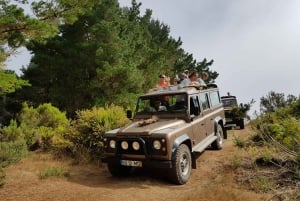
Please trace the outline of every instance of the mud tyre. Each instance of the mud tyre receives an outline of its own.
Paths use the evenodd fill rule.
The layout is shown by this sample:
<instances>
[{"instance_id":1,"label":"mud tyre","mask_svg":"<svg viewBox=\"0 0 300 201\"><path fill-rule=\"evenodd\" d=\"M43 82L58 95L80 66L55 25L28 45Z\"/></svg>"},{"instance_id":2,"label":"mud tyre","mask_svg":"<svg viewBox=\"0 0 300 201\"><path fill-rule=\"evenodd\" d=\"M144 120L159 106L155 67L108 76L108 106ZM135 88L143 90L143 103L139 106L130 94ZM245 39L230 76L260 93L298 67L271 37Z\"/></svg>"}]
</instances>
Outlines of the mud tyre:
<instances>
[{"instance_id":1,"label":"mud tyre","mask_svg":"<svg viewBox=\"0 0 300 201\"><path fill-rule=\"evenodd\" d=\"M172 162L172 167L169 176L171 180L172 181L176 184L181 185L185 184L188 180L190 176L192 167L192 159L190 150L188 146L184 144L181 144L176 150L174 153L174 158Z\"/></svg>"},{"instance_id":2,"label":"mud tyre","mask_svg":"<svg viewBox=\"0 0 300 201\"><path fill-rule=\"evenodd\" d=\"M211 145L214 150L219 150L223 148L224 136L223 130L220 124L218 124L216 132L216 136L217 138Z\"/></svg>"},{"instance_id":3,"label":"mud tyre","mask_svg":"<svg viewBox=\"0 0 300 201\"><path fill-rule=\"evenodd\" d=\"M244 127L244 119L240 119L239 121L239 125L240 129L244 129L245 125Z\"/></svg>"}]
</instances>

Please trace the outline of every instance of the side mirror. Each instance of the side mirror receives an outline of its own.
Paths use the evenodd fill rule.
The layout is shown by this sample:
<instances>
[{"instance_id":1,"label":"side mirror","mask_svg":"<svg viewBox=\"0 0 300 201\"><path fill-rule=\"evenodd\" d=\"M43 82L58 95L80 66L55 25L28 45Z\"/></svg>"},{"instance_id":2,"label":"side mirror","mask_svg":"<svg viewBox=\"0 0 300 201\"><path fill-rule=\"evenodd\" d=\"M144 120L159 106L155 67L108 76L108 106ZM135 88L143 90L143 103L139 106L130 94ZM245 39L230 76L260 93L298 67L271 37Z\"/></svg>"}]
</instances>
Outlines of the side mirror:
<instances>
[{"instance_id":1,"label":"side mirror","mask_svg":"<svg viewBox=\"0 0 300 201\"><path fill-rule=\"evenodd\" d=\"M126 113L126 115L128 119L132 119L132 111L131 110L127 110Z\"/></svg>"}]
</instances>

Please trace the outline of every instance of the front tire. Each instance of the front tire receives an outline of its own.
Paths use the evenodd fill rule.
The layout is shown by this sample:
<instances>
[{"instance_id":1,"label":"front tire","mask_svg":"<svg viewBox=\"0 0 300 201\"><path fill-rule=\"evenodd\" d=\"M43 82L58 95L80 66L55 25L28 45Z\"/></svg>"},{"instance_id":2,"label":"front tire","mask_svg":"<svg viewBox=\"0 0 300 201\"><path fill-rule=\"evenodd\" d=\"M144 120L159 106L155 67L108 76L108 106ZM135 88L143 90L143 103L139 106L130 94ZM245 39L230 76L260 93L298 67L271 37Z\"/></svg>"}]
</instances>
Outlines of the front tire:
<instances>
[{"instance_id":1,"label":"front tire","mask_svg":"<svg viewBox=\"0 0 300 201\"><path fill-rule=\"evenodd\" d=\"M222 126L219 124L218 124L216 132L216 136L217 138L211 145L214 150L219 150L223 148L224 135L223 132Z\"/></svg>"},{"instance_id":2,"label":"front tire","mask_svg":"<svg viewBox=\"0 0 300 201\"><path fill-rule=\"evenodd\" d=\"M179 146L174 153L175 155L174 159L172 162L172 168L170 172L170 179L176 184L182 185L186 183L188 180L190 176L191 172L192 159L189 147L187 145L183 144Z\"/></svg>"}]
</instances>

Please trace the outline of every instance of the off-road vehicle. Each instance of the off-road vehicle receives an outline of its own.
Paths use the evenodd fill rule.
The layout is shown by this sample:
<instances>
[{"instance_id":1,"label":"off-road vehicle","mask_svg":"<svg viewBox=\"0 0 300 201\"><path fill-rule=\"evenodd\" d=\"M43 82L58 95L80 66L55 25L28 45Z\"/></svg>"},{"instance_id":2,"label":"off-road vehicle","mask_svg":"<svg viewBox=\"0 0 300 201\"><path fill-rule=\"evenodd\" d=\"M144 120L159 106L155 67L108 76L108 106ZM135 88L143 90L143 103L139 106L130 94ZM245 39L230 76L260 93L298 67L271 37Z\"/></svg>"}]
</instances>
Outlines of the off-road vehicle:
<instances>
[{"instance_id":1,"label":"off-road vehicle","mask_svg":"<svg viewBox=\"0 0 300 201\"><path fill-rule=\"evenodd\" d=\"M115 176L128 175L134 167L148 167L167 170L170 179L177 184L185 184L188 180L190 176L192 168L196 168L196 156L210 146L217 150L222 149L223 143L223 139L228 137L224 128L225 122L224 109L221 102L218 87L214 84L210 84L204 89L200 89L199 86L190 86L182 87L174 86L156 89L139 97L132 122L128 126L106 132L104 136L104 156L101 161L107 163L110 173ZM160 110L157 106L157 110L153 109L159 100L164 109ZM130 119L132 114L130 111L126 114Z\"/></svg>"},{"instance_id":2,"label":"off-road vehicle","mask_svg":"<svg viewBox=\"0 0 300 201\"><path fill-rule=\"evenodd\" d=\"M234 126L238 126L241 128L239 129L244 129L244 117L238 110L238 102L236 96L233 96L229 94L226 96L222 96L221 98L223 105L225 113L226 125L224 125L228 128Z\"/></svg>"}]
</instances>

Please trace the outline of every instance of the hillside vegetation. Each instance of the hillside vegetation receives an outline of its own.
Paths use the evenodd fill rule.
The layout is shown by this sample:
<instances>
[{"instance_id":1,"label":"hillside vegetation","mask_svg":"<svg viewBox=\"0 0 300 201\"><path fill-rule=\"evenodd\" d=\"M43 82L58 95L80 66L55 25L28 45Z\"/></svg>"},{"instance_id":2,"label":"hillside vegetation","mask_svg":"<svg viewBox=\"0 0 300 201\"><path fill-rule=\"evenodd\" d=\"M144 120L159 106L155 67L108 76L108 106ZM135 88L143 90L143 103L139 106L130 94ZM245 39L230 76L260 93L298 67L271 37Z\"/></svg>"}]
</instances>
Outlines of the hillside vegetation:
<instances>
[{"instance_id":1,"label":"hillside vegetation","mask_svg":"<svg viewBox=\"0 0 300 201\"><path fill-rule=\"evenodd\" d=\"M73 164L84 164L99 160L102 152L102 137L105 131L126 125L129 121L125 116L125 112L121 107L112 105L104 108L93 108L89 110L79 110L74 120L68 120L65 113L61 112L50 104L43 104L36 108L30 107L24 103L22 110L17 119L12 120L9 126L1 128L0 159L1 168L0 175L1 186L5 185L5 172L2 168L16 162L25 157L34 150L52 154L56 159L69 157ZM247 138L240 138L237 136L232 136L234 144L241 150L233 155L230 164L226 167L235 172L235 179L237 183L244 186L250 190L261 193L270 193L275 195L282 200L299 200L300 170L300 154L299 139L300 123L299 119L300 109L300 99L296 99L281 107L275 106L272 111L266 111L251 122L252 132ZM70 175L67 170L59 168L54 168L49 167L39 176L42 178L49 177L46 175Z\"/></svg>"}]
</instances>

